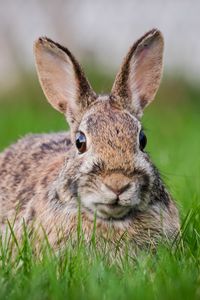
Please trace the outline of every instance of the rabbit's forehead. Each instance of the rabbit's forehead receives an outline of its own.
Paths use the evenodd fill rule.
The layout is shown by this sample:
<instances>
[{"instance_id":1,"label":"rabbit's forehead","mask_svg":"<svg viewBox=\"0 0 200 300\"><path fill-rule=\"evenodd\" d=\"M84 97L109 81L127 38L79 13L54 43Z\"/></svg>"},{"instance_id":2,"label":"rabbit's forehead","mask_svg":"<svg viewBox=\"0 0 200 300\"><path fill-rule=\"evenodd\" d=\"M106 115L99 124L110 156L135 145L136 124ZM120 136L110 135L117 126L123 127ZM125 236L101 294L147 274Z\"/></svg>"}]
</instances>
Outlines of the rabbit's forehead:
<instances>
[{"instance_id":1,"label":"rabbit's forehead","mask_svg":"<svg viewBox=\"0 0 200 300\"><path fill-rule=\"evenodd\" d=\"M105 133L105 137L107 136L116 138L118 136L122 137L122 133L128 137L132 136L139 131L139 122L127 112L118 110L116 109L109 109L105 111L96 111L96 112L89 115L86 120L86 129L88 133L95 136L99 133Z\"/></svg>"},{"instance_id":2,"label":"rabbit's forehead","mask_svg":"<svg viewBox=\"0 0 200 300\"><path fill-rule=\"evenodd\" d=\"M141 127L140 123L135 117L131 115L126 111L120 110L111 106L108 104L101 104L90 111L85 117L83 121L84 125L84 129L86 130L86 134L90 136L92 143L106 145L110 144L112 147L121 149L125 148L128 152L129 147L133 152L133 145L137 143L138 137L138 133Z\"/></svg>"}]
</instances>

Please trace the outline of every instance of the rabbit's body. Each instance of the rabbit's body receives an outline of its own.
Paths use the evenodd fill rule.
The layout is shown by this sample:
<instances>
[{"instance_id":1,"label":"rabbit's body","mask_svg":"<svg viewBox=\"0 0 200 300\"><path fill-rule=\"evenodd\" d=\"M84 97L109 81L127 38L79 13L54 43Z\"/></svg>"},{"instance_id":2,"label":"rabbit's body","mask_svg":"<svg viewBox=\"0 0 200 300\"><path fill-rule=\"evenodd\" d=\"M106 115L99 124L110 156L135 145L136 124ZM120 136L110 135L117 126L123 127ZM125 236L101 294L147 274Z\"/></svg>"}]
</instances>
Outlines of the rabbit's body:
<instances>
[{"instance_id":1,"label":"rabbit's body","mask_svg":"<svg viewBox=\"0 0 200 300\"><path fill-rule=\"evenodd\" d=\"M157 170L150 161L149 157L143 150L145 143L145 139L139 119L143 109L155 94L160 78L161 57L158 51L162 44L162 38L158 31L151 31L136 43L130 51L116 79L111 95L103 96L97 96L91 89L75 59L68 50L48 39L40 39L36 45L36 53L37 65L41 83L48 98L54 107L65 113L71 126L71 135L66 133L43 135L31 135L22 139L0 154L0 221L4 230L7 219L14 221L16 230L20 235L23 221L34 226L42 226L48 236L50 243L56 247L60 241L59 231L62 231L62 240L78 237L76 233L79 216L79 206L81 211L82 227L86 239L91 239L94 227L94 216L96 216L96 234L114 242L119 240L124 234L139 246L156 243L163 235L171 238L178 232L179 222L177 208L165 188ZM136 98L133 106L129 99L131 94L127 90L131 58L140 59L141 71L146 73L146 68L152 67L154 72L142 86L140 81L143 76L137 70L137 61L134 62L134 71L139 78L140 85L136 87L137 79L134 83L138 92L133 95L138 95L141 89L140 103ZM66 79L69 84L68 88L64 88L63 83ZM147 63L143 64L143 58L147 55ZM154 55L158 55L156 63ZM132 75L129 80L134 80ZM151 85L148 80L152 81Z\"/></svg>"},{"instance_id":2,"label":"rabbit's body","mask_svg":"<svg viewBox=\"0 0 200 300\"><path fill-rule=\"evenodd\" d=\"M59 228L62 228L62 232L66 239L74 236L76 239L76 233L78 222L78 211L79 203L77 197L77 187L81 174L75 178L74 175L74 169L78 169L82 166L78 164L69 169L68 174L63 174L64 166L73 154L71 141L69 133L52 134L30 135L20 140L2 153L0 156L0 168L1 172L0 181L1 224L6 224L8 219L13 221L15 218L15 227L18 232L22 231L22 224L25 219L26 224L42 225L45 230L52 245L56 246L59 240L58 235ZM124 218L106 220L102 218L97 218L97 229L96 234L107 239L112 239L112 242L119 241L125 232L129 239L136 243L139 246L156 243L163 235L172 238L178 229L178 215L177 210L169 195L163 185L156 170L151 176L155 176L155 181L151 193L151 198L145 206L143 202L140 210L136 207ZM93 233L94 223L93 212L84 207L82 210L82 223L84 234L87 239L91 238ZM123 167L122 158L113 156L112 147L107 150L105 144L105 148L101 150L108 153L107 167L112 169L112 162L116 169ZM119 143L123 145L127 152L127 142L123 140L124 134L119 139ZM93 173L98 173L98 168L96 165ZM125 154L120 148L120 156ZM105 131L105 129L102 125L99 130ZM103 120L106 123L106 117L104 113Z\"/></svg>"},{"instance_id":3,"label":"rabbit's body","mask_svg":"<svg viewBox=\"0 0 200 300\"><path fill-rule=\"evenodd\" d=\"M20 140L16 143L0 154L0 210L1 222L6 222L7 218L17 216L17 220L24 216L24 212L29 220L33 216L37 210L36 204L38 205L46 192L47 186L50 185L58 173L65 159L67 151L71 144L69 135L66 133L54 134L29 135ZM31 208L30 206L30 216L27 208L33 200L35 195L38 201ZM42 205L46 202L42 200L43 201Z\"/></svg>"}]
</instances>

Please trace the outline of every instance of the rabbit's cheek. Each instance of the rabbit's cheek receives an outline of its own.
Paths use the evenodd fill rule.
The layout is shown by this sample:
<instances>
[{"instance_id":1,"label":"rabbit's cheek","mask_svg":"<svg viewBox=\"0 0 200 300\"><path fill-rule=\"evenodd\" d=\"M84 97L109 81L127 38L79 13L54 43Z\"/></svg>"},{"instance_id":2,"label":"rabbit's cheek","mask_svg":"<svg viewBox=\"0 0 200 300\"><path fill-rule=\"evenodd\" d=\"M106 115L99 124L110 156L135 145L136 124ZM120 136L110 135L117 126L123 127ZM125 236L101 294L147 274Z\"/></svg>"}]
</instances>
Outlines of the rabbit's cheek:
<instances>
[{"instance_id":1,"label":"rabbit's cheek","mask_svg":"<svg viewBox=\"0 0 200 300\"><path fill-rule=\"evenodd\" d=\"M88 193L84 193L81 197L81 202L84 207L90 210L95 212L96 210L96 204L102 201L102 197L98 194L91 192L86 192Z\"/></svg>"},{"instance_id":2,"label":"rabbit's cheek","mask_svg":"<svg viewBox=\"0 0 200 300\"><path fill-rule=\"evenodd\" d=\"M119 200L120 198L119 204L125 206L129 206L133 207L137 205L141 202L140 194L140 190L139 185L138 183L133 183L130 188L122 194L120 195Z\"/></svg>"}]
</instances>

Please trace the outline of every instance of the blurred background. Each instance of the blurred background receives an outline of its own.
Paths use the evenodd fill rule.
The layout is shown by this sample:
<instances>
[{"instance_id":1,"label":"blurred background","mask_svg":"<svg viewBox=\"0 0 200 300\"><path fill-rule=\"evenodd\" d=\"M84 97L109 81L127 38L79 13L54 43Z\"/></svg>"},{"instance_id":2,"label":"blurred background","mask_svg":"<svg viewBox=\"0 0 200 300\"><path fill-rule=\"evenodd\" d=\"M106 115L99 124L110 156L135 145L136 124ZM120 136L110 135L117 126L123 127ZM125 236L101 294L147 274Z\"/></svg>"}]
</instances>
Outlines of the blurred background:
<instances>
[{"instance_id":1,"label":"blurred background","mask_svg":"<svg viewBox=\"0 0 200 300\"><path fill-rule=\"evenodd\" d=\"M148 138L148 150L178 202L183 213L193 204L199 201L200 189L200 79L200 2L196 0L191 1L177 0L162 1L156 0L129 0L123 1L115 0L103 0L99 1L89 0L82 1L74 0L41 1L37 0L26 0L6 1L1 0L0 17L0 52L0 150L28 132L48 132L60 130L66 130L67 126L63 117L52 109L47 103L37 80L34 63L32 48L34 40L40 36L47 36L68 47L75 55L83 66L92 85L97 92L109 92L117 70L130 45L145 32L155 27L159 28L163 33L165 40L165 60L163 80L155 102L147 109L143 118L143 122Z\"/></svg>"}]
</instances>

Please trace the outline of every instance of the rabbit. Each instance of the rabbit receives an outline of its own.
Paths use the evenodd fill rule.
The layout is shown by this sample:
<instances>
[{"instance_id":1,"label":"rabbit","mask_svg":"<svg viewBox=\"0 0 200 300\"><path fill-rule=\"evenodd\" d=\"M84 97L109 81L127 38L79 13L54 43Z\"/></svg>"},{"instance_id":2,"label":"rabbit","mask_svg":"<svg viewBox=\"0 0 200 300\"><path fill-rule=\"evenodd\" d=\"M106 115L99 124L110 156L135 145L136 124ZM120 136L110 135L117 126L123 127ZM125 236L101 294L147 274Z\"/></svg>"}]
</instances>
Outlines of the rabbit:
<instances>
[{"instance_id":1,"label":"rabbit","mask_svg":"<svg viewBox=\"0 0 200 300\"><path fill-rule=\"evenodd\" d=\"M96 223L96 236L106 238L115 244L124 234L135 246L143 248L152 243L156 245L163 237L169 240L173 240L179 230L179 215L177 207L166 188L156 168L145 151L147 139L141 124L141 119L144 108L152 102L159 86L162 74L163 54L164 43L162 33L157 29L152 29L135 42L126 56L116 77L110 95L97 95L93 90L76 59L68 49L46 37L39 38L34 45L37 72L44 94L51 105L65 116L71 129L70 133L65 132L50 134L39 134L27 135L5 150L0 155L0 215L1 231L5 232L7 220L12 221L16 232L21 233L23 223L36 227L41 225L47 236L52 247L56 247L60 244L58 231L62 228L62 238L65 242L70 239L77 239L76 231L80 213L82 230L86 240L90 240L94 226L94 219Z\"/></svg>"}]
</instances>

